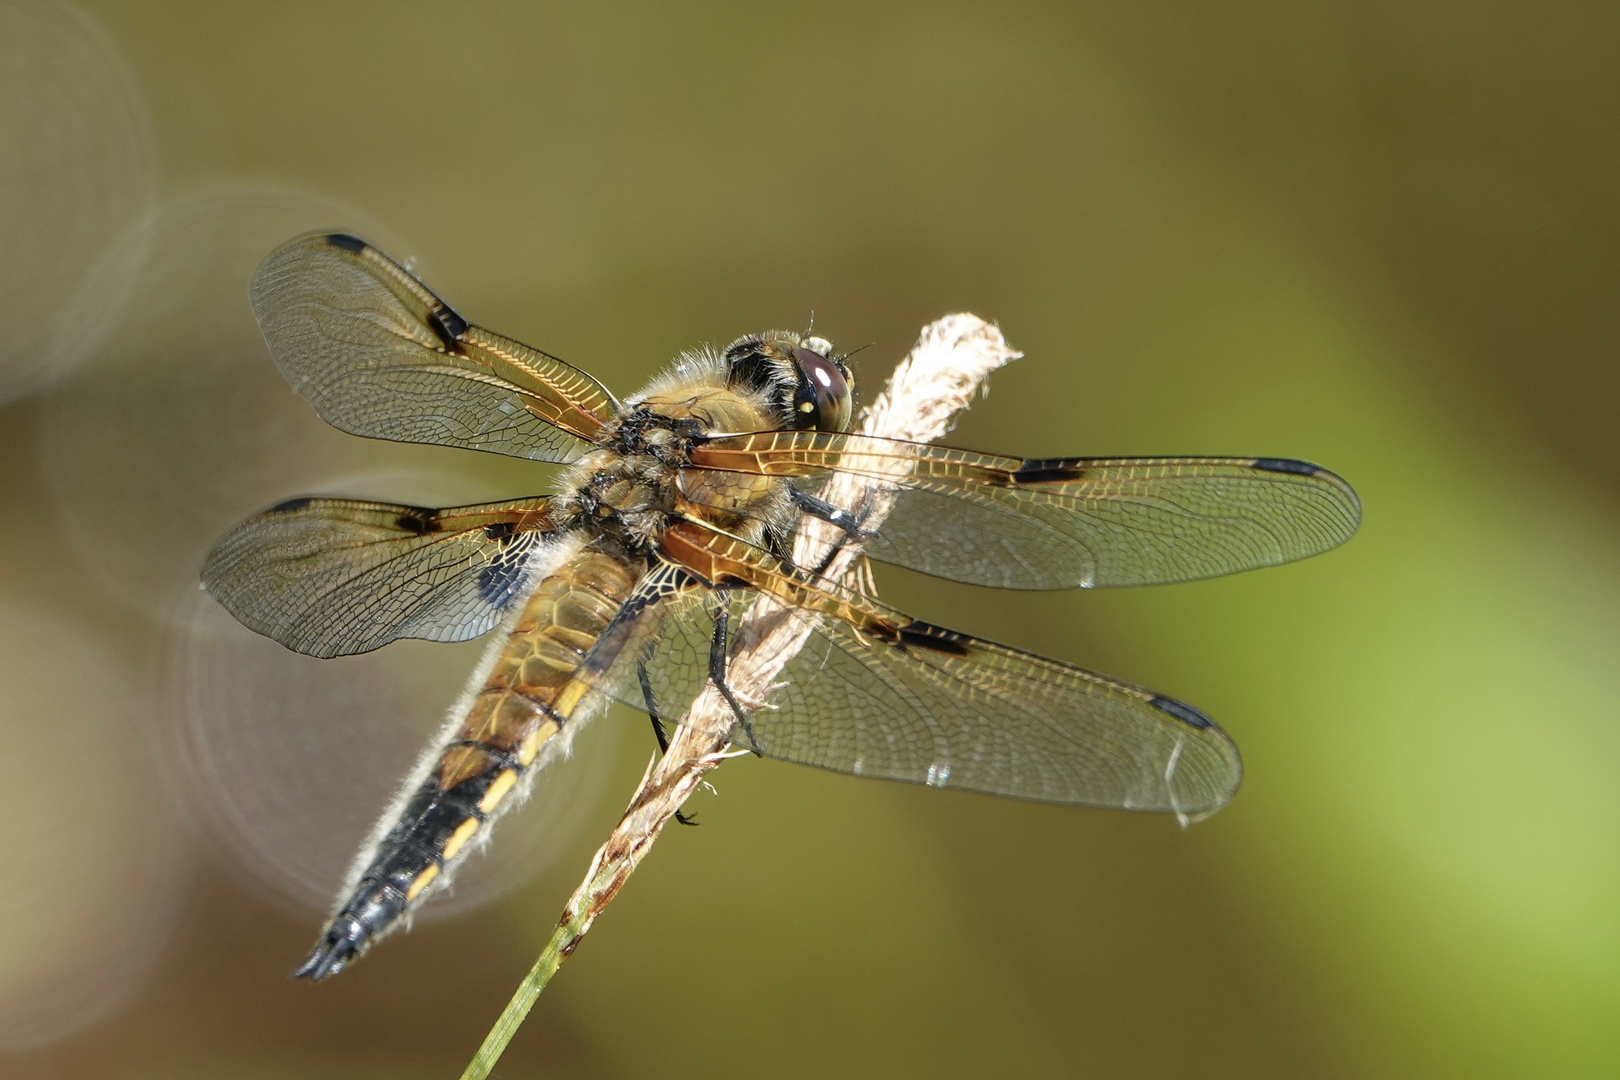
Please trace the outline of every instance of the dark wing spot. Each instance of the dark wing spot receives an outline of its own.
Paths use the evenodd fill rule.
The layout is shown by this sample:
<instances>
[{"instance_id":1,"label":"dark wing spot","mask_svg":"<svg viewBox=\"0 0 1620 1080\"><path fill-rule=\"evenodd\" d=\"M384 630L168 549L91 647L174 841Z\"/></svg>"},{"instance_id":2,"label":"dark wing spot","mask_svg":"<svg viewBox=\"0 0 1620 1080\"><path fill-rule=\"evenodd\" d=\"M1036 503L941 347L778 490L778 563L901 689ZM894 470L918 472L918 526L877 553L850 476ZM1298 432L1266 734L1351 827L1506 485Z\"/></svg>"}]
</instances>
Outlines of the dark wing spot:
<instances>
[{"instance_id":1,"label":"dark wing spot","mask_svg":"<svg viewBox=\"0 0 1620 1080\"><path fill-rule=\"evenodd\" d=\"M530 554L539 534L529 533L504 541L500 550L489 563L478 571L479 593L483 599L498 610L504 610L517 598L525 582Z\"/></svg>"},{"instance_id":2,"label":"dark wing spot","mask_svg":"<svg viewBox=\"0 0 1620 1080\"><path fill-rule=\"evenodd\" d=\"M272 507L266 513L280 513L297 511L309 506L314 500L310 497L300 497L287 500Z\"/></svg>"},{"instance_id":3,"label":"dark wing spot","mask_svg":"<svg viewBox=\"0 0 1620 1080\"><path fill-rule=\"evenodd\" d=\"M502 540L510 538L515 530L515 524L511 522L497 522L485 527L485 536L492 540Z\"/></svg>"},{"instance_id":4,"label":"dark wing spot","mask_svg":"<svg viewBox=\"0 0 1620 1080\"><path fill-rule=\"evenodd\" d=\"M657 597L637 593L631 596L621 607L615 619L627 622L637 618ZM693 583L699 580L694 576L690 576Z\"/></svg>"},{"instance_id":5,"label":"dark wing spot","mask_svg":"<svg viewBox=\"0 0 1620 1080\"><path fill-rule=\"evenodd\" d=\"M333 233L326 237L327 242L331 245L356 254L363 252L368 246L365 241L350 234L342 233Z\"/></svg>"},{"instance_id":6,"label":"dark wing spot","mask_svg":"<svg viewBox=\"0 0 1620 1080\"><path fill-rule=\"evenodd\" d=\"M965 636L931 624L914 620L898 629L898 643L903 647L917 647L945 655L962 656L968 653Z\"/></svg>"},{"instance_id":7,"label":"dark wing spot","mask_svg":"<svg viewBox=\"0 0 1620 1080\"><path fill-rule=\"evenodd\" d=\"M1177 700L1159 694L1151 699L1149 704L1163 712L1199 730L1214 728L1216 724L1212 719L1193 707Z\"/></svg>"},{"instance_id":8,"label":"dark wing spot","mask_svg":"<svg viewBox=\"0 0 1620 1080\"><path fill-rule=\"evenodd\" d=\"M1082 479L1087 470L1074 459L1064 458L1027 459L1010 476L1011 481L1016 484L1067 482Z\"/></svg>"},{"instance_id":9,"label":"dark wing spot","mask_svg":"<svg viewBox=\"0 0 1620 1080\"><path fill-rule=\"evenodd\" d=\"M396 519L395 524L400 530L418 535L440 531L440 526L436 512L431 510L412 508L400 514Z\"/></svg>"},{"instance_id":10,"label":"dark wing spot","mask_svg":"<svg viewBox=\"0 0 1620 1080\"><path fill-rule=\"evenodd\" d=\"M1251 467L1264 471L1310 476L1315 476L1321 471L1319 467L1308 462L1291 459L1269 458L1257 458L1252 460Z\"/></svg>"},{"instance_id":11,"label":"dark wing spot","mask_svg":"<svg viewBox=\"0 0 1620 1080\"><path fill-rule=\"evenodd\" d=\"M433 327L448 349L466 333L470 325L457 312L441 302L431 314Z\"/></svg>"},{"instance_id":12,"label":"dark wing spot","mask_svg":"<svg viewBox=\"0 0 1620 1080\"><path fill-rule=\"evenodd\" d=\"M897 645L901 643L899 628L890 623L874 619L864 620L859 629L870 636L887 644Z\"/></svg>"}]
</instances>

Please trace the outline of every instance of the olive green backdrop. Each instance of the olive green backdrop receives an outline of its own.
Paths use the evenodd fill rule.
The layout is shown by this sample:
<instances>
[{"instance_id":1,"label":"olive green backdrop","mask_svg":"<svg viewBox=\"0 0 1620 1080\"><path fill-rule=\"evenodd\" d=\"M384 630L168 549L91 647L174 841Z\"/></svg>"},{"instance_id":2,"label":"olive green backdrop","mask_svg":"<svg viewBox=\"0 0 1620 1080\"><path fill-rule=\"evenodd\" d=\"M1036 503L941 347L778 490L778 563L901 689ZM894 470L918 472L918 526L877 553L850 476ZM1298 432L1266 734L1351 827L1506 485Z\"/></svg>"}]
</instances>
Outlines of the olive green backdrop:
<instances>
[{"instance_id":1,"label":"olive green backdrop","mask_svg":"<svg viewBox=\"0 0 1620 1080\"><path fill-rule=\"evenodd\" d=\"M372 477L374 496L433 489L447 502L546 491L551 470L446 450L369 446L322 429L275 376L246 312L246 276L269 248L306 227L356 227L404 259L469 318L572 360L627 393L684 347L807 320L857 357L868 394L933 317L964 309L996 321L1025 358L995 377L951 441L1017 454L1234 453L1312 458L1356 484L1366 523L1346 548L1290 567L1150 591L1007 595L881 572L882 594L922 617L1093 667L1186 699L1218 718L1244 749L1248 778L1232 806L1199 826L871 783L751 759L728 763L694 804L704 827L669 832L554 982L497 1074L510 1077L1599 1077L1620 1073L1620 436L1619 14L1580 3L1107 4L231 4L99 0L0 55L10 67L0 107L8 379L0 445L0 1073L38 1078L454 1077L537 950L653 750L644 721L615 713L576 758L574 809L539 807L487 856L490 903L394 939L330 984L289 981L322 916L318 895L478 650L401 644L392 668L253 668L193 594L196 559L234 517L281 497ZM293 816L339 803L308 886L278 885L282 793ZM245 807L248 772L297 740L327 739L306 769ZM392 692L417 726L344 728L345 716ZM322 721L304 672L357 701Z\"/></svg>"}]
</instances>

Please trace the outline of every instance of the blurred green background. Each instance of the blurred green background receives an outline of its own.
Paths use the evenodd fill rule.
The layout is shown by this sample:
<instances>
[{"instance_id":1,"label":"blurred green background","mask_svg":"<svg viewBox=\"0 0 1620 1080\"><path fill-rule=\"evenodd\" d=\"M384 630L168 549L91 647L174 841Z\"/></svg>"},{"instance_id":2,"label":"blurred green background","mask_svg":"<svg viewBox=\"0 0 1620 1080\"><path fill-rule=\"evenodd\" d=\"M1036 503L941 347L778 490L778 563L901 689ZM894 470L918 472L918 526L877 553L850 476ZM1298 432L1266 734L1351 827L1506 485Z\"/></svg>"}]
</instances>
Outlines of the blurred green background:
<instances>
[{"instance_id":1,"label":"blurred green background","mask_svg":"<svg viewBox=\"0 0 1620 1080\"><path fill-rule=\"evenodd\" d=\"M667 834L544 997L498 1076L1580 1077L1620 1075L1620 436L1619 8L1577 3L635 5L87 2L81 7L0 3L0 221L7 344L0 353L0 815L0 1073L35 1078L454 1077L538 949L652 751L643 720L610 715L563 775L574 795L508 826L457 906L319 987L290 981L346 858L478 648L395 645L369 661L300 664L238 639L194 591L200 553L240 514L311 489L453 502L546 491L550 470L450 451L366 444L325 429L280 381L252 330L245 282L264 252L307 227L354 227L404 259L469 318L582 364L622 394L692 344L803 323L852 348L869 394L929 320L962 309L996 321L1025 354L957 426L955 444L1021 454L1225 453L1309 457L1346 476L1363 496L1365 527L1345 549L1286 568L1158 590L1006 595L880 571L883 595L918 615L1160 688L1215 715L1244 748L1248 778L1233 805L1202 825L884 785L749 759L728 764L694 805L705 826Z\"/></svg>"}]
</instances>

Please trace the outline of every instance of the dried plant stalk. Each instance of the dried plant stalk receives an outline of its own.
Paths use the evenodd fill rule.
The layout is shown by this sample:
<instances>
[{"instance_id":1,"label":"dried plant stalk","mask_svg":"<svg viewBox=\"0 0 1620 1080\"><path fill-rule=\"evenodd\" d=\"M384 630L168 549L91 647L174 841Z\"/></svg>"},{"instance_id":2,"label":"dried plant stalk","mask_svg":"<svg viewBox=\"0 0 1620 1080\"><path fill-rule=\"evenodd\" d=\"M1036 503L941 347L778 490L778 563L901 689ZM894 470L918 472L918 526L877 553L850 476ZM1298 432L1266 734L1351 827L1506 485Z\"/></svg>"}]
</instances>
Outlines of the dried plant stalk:
<instances>
[{"instance_id":1,"label":"dried plant stalk","mask_svg":"<svg viewBox=\"0 0 1620 1080\"><path fill-rule=\"evenodd\" d=\"M730 729L731 708L710 683L693 703L671 741L668 752L650 766L620 822L596 854L583 881L567 903L556 931L464 1072L462 1080L484 1080L564 958L570 954L628 878L666 824L704 778L726 758L727 739L713 733ZM1008 347L999 329L972 314L949 315L925 327L909 356L899 365L884 390L861 417L860 433L926 443L942 435L990 372L1021 355ZM743 615L736 629L737 650L727 666L727 681L739 701L751 710L763 703L784 667L802 648L811 630L805 621L782 617L781 605L770 597L759 597ZM821 497L837 507L868 507L864 528L876 529L892 505L895 491L871 475L904 463L861 462L863 477L838 472L821 490ZM794 541L794 563L816 567L844 534L828 523L806 516ZM840 581L861 572L859 544L846 543L828 565L825 576Z\"/></svg>"}]
</instances>

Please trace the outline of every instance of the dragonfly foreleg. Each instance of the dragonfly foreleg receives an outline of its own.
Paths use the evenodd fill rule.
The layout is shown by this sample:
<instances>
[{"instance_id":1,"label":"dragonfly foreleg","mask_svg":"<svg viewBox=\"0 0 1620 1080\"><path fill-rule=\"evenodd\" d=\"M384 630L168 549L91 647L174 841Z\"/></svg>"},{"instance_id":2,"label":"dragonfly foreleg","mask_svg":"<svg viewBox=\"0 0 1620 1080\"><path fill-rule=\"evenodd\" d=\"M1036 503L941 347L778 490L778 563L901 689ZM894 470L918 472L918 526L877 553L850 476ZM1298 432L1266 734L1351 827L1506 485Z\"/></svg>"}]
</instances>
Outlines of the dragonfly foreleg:
<instances>
[{"instance_id":1,"label":"dragonfly foreleg","mask_svg":"<svg viewBox=\"0 0 1620 1080\"><path fill-rule=\"evenodd\" d=\"M709 663L709 678L732 710L748 740L749 747L757 756L762 756L752 725L726 681L729 644L729 589L716 589L714 593L717 603L714 619L714 632L711 644Z\"/></svg>"},{"instance_id":2,"label":"dragonfly foreleg","mask_svg":"<svg viewBox=\"0 0 1620 1080\"><path fill-rule=\"evenodd\" d=\"M819 577L831 563L836 554L849 542L867 539L862 529L871 507L863 508L858 515L835 506L816 496L790 486L792 503L803 512L829 523L843 531L843 535L824 556L812 573Z\"/></svg>"}]
</instances>

